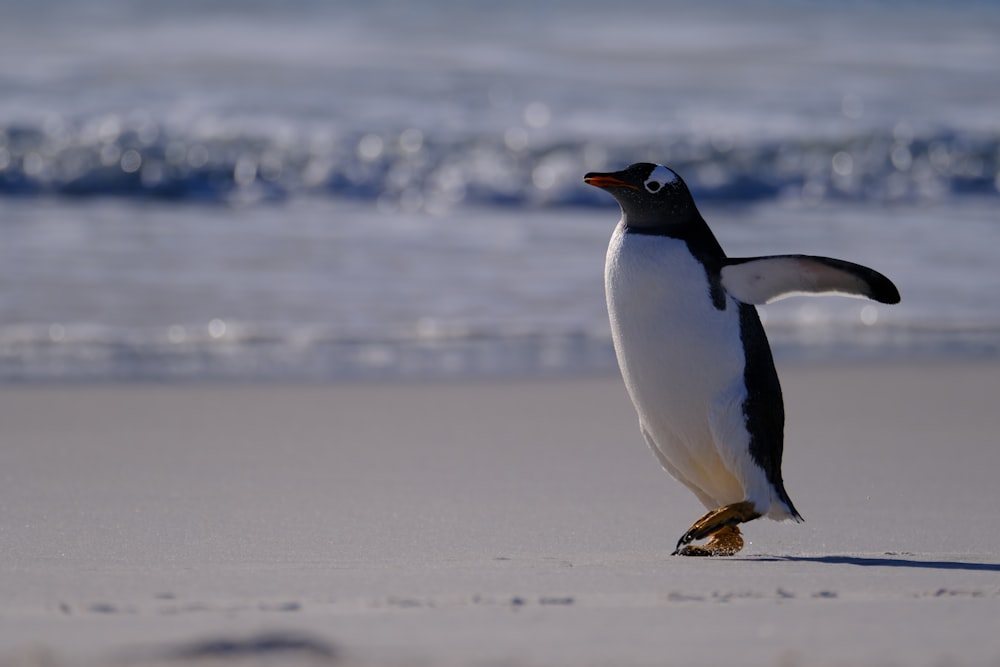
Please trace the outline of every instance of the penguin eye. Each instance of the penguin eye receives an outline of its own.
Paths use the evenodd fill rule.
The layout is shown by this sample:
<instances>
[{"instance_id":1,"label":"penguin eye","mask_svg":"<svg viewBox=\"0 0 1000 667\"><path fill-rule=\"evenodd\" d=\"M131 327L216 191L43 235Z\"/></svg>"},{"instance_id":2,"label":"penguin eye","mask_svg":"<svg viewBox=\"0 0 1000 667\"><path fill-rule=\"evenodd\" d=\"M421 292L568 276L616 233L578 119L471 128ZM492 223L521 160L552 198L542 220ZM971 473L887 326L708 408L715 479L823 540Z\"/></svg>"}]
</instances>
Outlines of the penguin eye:
<instances>
[{"instance_id":1,"label":"penguin eye","mask_svg":"<svg viewBox=\"0 0 1000 667\"><path fill-rule=\"evenodd\" d=\"M655 193L661 189L663 185L659 182L654 180L650 180L645 182L645 186L647 190L651 193Z\"/></svg>"}]
</instances>

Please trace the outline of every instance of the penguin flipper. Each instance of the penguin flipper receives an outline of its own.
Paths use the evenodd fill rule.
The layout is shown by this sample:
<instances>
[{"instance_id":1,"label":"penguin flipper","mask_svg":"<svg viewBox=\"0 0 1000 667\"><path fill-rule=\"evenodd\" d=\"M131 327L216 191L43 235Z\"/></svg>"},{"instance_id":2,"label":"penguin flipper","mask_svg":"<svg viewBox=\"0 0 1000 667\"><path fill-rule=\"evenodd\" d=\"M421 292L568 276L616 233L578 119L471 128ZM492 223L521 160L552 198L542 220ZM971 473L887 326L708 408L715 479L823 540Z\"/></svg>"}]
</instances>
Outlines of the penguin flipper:
<instances>
[{"instance_id":1,"label":"penguin flipper","mask_svg":"<svg viewBox=\"0 0 1000 667\"><path fill-rule=\"evenodd\" d=\"M867 298L886 304L894 304L900 301L898 289L889 279L877 271L861 265L833 258L804 255L780 255L774 256L726 259L720 273L722 286L729 294L739 301L750 304L763 304L797 294L817 294L830 293Z\"/></svg>"}]
</instances>

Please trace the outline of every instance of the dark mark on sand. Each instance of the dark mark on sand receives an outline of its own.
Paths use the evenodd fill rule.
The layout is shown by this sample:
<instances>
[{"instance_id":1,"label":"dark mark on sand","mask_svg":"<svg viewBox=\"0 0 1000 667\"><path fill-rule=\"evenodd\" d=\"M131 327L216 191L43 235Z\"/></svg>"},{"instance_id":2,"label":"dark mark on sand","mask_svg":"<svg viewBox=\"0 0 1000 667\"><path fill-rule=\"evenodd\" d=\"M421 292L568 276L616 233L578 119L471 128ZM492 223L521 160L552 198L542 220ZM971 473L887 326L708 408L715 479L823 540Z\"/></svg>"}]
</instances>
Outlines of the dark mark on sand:
<instances>
[{"instance_id":1,"label":"dark mark on sand","mask_svg":"<svg viewBox=\"0 0 1000 667\"><path fill-rule=\"evenodd\" d=\"M265 633L243 639L217 638L198 641L165 651L166 656L173 659L190 660L198 660L218 658L245 658L266 656L272 658L295 654L331 660L337 658L337 650L327 642L299 635L282 633Z\"/></svg>"},{"instance_id":2,"label":"dark mark on sand","mask_svg":"<svg viewBox=\"0 0 1000 667\"><path fill-rule=\"evenodd\" d=\"M572 605L574 602L574 598L570 595L565 597L542 597L538 600L541 605Z\"/></svg>"}]
</instances>

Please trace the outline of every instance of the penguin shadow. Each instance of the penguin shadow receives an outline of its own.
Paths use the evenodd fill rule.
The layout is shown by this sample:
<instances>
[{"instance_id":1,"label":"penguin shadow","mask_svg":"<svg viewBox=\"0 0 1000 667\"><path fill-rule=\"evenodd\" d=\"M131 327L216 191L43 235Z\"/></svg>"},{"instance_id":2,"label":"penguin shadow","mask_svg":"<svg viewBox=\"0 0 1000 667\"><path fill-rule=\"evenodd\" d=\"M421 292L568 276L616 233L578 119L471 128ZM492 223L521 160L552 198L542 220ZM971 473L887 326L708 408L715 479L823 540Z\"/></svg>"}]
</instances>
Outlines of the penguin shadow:
<instances>
[{"instance_id":1,"label":"penguin shadow","mask_svg":"<svg viewBox=\"0 0 1000 667\"><path fill-rule=\"evenodd\" d=\"M882 567L966 571L1000 572L1000 563L975 563L945 560L918 560L887 554L887 557L858 556L840 556L836 555L820 556L772 556L753 559L757 561L774 562L804 562L834 565L852 565L864 567Z\"/></svg>"}]
</instances>

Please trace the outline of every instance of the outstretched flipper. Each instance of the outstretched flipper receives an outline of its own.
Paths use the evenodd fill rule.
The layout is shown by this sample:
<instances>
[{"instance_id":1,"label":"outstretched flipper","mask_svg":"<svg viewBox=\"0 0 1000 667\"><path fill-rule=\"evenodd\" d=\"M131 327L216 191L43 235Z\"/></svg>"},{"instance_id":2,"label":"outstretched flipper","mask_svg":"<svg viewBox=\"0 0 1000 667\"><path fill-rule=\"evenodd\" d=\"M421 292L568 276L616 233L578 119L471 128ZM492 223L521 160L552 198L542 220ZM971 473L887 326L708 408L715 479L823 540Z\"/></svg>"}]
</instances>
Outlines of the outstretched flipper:
<instances>
[{"instance_id":1,"label":"outstretched flipper","mask_svg":"<svg viewBox=\"0 0 1000 667\"><path fill-rule=\"evenodd\" d=\"M763 304L796 294L816 294L831 293L868 298L885 304L894 304L900 301L898 289L889 279L877 271L861 265L833 258L804 255L780 255L774 256L726 259L720 273L722 285L727 292L739 301L750 304Z\"/></svg>"}]
</instances>

